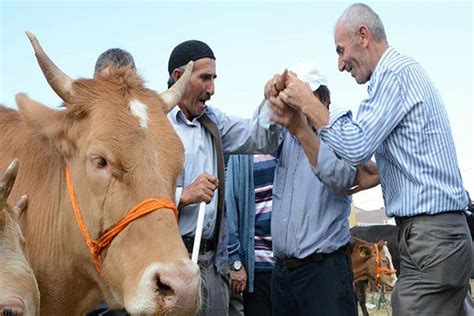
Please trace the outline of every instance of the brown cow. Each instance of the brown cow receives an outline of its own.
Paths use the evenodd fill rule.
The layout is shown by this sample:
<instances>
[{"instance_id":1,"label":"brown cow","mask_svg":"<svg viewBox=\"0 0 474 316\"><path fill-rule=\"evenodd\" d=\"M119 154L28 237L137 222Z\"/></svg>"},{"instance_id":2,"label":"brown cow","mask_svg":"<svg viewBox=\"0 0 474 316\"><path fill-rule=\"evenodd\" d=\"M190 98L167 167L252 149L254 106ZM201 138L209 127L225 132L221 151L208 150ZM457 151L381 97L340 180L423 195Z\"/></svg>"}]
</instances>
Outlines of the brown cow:
<instances>
[{"instance_id":1,"label":"brown cow","mask_svg":"<svg viewBox=\"0 0 474 316\"><path fill-rule=\"evenodd\" d=\"M351 259L353 274L354 291L356 303L359 302L364 316L369 315L365 303L365 291L363 296L360 295L362 289L359 287L362 287L364 292L367 283L372 284L376 287L385 286L393 288L397 280L396 271L393 266L391 255L385 241L379 241L376 243L371 243L358 238L352 237L351 248Z\"/></svg>"},{"instance_id":2,"label":"brown cow","mask_svg":"<svg viewBox=\"0 0 474 316\"><path fill-rule=\"evenodd\" d=\"M18 161L14 160L10 165L2 176L0 176L0 315L26 315L30 316L39 315L40 301L40 296L37 282L24 251L25 245L25 241L18 223L18 218L26 205L26 196L23 196L14 207L5 204L16 177L18 169Z\"/></svg>"},{"instance_id":3,"label":"brown cow","mask_svg":"<svg viewBox=\"0 0 474 316\"><path fill-rule=\"evenodd\" d=\"M114 69L103 72L98 78L73 80L59 70L44 52L34 36L27 32L44 75L53 89L64 100L64 109L59 111L51 109L19 93L16 98L20 112L0 107L0 145L2 149L0 168L15 155L23 163L11 196L16 199L23 192L28 192L31 210L21 220L31 264L37 279L41 295L41 315L83 315L103 298L114 308L125 308L130 314L193 314L199 309L199 271L197 265L191 262L180 235L173 203L176 180L183 164L183 146L165 115L179 100L191 73L192 64L188 65L186 78L178 87L159 95L155 91L145 88L143 80L130 68ZM121 232L98 253L92 241L85 242L86 236L95 241L117 230ZM125 215L143 214L130 223L121 225ZM75 213L83 215L82 233L79 226ZM71 190L66 185L66 170L70 170ZM75 211L72 205L74 196L78 202ZM150 212L143 216L146 204ZM139 210L129 213L138 204ZM150 198L159 199L144 204Z\"/></svg>"}]
</instances>

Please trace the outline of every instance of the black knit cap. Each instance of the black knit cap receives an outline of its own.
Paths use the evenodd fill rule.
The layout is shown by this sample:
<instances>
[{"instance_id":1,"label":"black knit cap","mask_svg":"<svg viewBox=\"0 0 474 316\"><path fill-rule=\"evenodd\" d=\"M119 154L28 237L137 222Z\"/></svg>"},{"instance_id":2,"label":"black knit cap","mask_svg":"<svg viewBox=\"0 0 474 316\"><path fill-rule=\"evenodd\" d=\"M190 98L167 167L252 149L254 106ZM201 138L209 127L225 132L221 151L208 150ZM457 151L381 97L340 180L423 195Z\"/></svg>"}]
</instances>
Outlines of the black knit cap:
<instances>
[{"instance_id":1,"label":"black knit cap","mask_svg":"<svg viewBox=\"0 0 474 316\"><path fill-rule=\"evenodd\" d=\"M188 40L176 46L171 53L168 64L168 69L170 76L173 70L187 64L190 61L195 61L204 58L209 58L216 59L213 52L209 46L205 43L201 41L197 40Z\"/></svg>"}]
</instances>

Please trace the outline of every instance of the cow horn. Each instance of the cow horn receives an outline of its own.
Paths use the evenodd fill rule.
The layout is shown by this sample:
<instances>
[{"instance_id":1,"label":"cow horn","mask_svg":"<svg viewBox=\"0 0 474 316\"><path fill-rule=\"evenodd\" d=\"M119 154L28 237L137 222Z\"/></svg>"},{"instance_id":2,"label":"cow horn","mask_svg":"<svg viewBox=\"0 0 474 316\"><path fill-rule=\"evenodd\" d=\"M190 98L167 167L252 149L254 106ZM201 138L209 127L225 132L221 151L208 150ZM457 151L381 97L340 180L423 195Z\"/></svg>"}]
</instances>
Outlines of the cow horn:
<instances>
[{"instance_id":1,"label":"cow horn","mask_svg":"<svg viewBox=\"0 0 474 316\"><path fill-rule=\"evenodd\" d=\"M44 51L38 41L34 34L26 30L26 35L27 35L33 47L39 65L44 75L52 89L60 96L62 100L66 102L70 99L73 94L73 90L72 85L74 81L60 70L51 60Z\"/></svg>"},{"instance_id":2,"label":"cow horn","mask_svg":"<svg viewBox=\"0 0 474 316\"><path fill-rule=\"evenodd\" d=\"M19 163L17 159L14 159L10 164L4 173L0 178L0 208L1 210L4 206L14 184L18 170Z\"/></svg>"},{"instance_id":3,"label":"cow horn","mask_svg":"<svg viewBox=\"0 0 474 316\"><path fill-rule=\"evenodd\" d=\"M190 79L193 68L193 61L190 61L186 66L185 70L183 74L177 81L174 85L167 90L161 93L160 96L166 105L165 109L165 113L167 113L173 109L181 99L184 93L186 87Z\"/></svg>"},{"instance_id":4,"label":"cow horn","mask_svg":"<svg viewBox=\"0 0 474 316\"><path fill-rule=\"evenodd\" d=\"M26 208L28 202L28 198L26 194L25 195L21 195L23 196L18 200L13 208L14 211L17 216L20 217L23 213Z\"/></svg>"}]
</instances>

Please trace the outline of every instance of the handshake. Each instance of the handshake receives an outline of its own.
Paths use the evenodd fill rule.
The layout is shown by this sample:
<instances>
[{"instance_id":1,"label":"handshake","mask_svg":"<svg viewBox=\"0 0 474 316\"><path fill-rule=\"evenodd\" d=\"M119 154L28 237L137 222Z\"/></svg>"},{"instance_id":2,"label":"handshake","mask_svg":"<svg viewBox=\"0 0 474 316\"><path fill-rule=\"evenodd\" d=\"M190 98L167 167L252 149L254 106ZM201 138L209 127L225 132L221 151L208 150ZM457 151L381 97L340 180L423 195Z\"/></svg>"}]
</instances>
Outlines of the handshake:
<instances>
[{"instance_id":1,"label":"handshake","mask_svg":"<svg viewBox=\"0 0 474 316\"><path fill-rule=\"evenodd\" d=\"M271 120L287 128L292 134L296 135L301 128L305 128L313 126L317 129L323 127L327 124L329 117L329 112L330 96L325 76L323 76L314 64L306 62L291 67L291 70L285 69L282 74L277 74L270 80L266 84L264 90L265 97L269 102L270 107L273 113L270 117Z\"/></svg>"}]
</instances>

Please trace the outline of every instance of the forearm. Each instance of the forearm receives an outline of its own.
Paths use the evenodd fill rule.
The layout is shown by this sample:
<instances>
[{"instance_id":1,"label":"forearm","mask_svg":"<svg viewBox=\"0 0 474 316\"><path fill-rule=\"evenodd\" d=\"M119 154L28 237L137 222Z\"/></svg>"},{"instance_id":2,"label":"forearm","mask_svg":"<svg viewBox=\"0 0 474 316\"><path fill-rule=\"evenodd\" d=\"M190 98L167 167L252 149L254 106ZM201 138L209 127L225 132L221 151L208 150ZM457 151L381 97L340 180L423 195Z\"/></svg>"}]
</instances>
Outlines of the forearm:
<instances>
[{"instance_id":1,"label":"forearm","mask_svg":"<svg viewBox=\"0 0 474 316\"><path fill-rule=\"evenodd\" d=\"M311 165L315 168L318 163L318 160L320 144L319 140L315 134L309 126L306 124L293 134L298 140L301 146Z\"/></svg>"},{"instance_id":2,"label":"forearm","mask_svg":"<svg viewBox=\"0 0 474 316\"><path fill-rule=\"evenodd\" d=\"M322 141L319 141L319 149L318 164L312 169L315 174L322 182L330 187L337 192L344 192L353 186L356 173L356 169L343 160L336 156L333 150L331 150L329 146Z\"/></svg>"},{"instance_id":3,"label":"forearm","mask_svg":"<svg viewBox=\"0 0 474 316\"><path fill-rule=\"evenodd\" d=\"M329 112L327 108L315 97L312 103L302 107L301 110L309 120L318 130L328 125L329 121Z\"/></svg>"}]
</instances>

